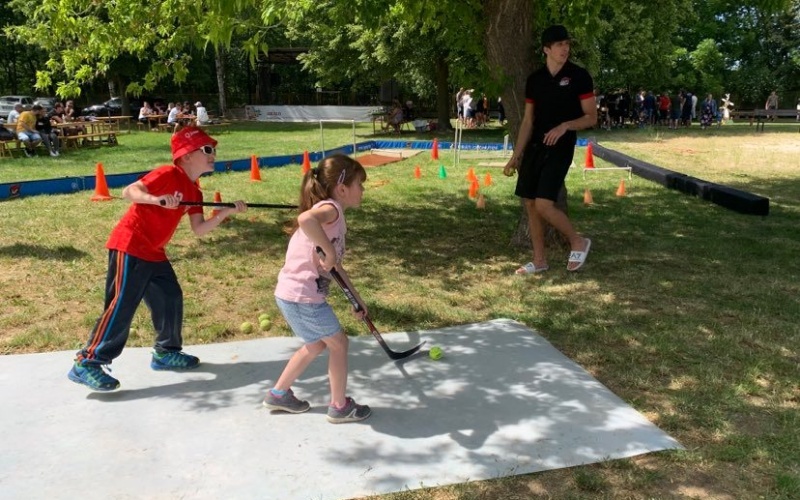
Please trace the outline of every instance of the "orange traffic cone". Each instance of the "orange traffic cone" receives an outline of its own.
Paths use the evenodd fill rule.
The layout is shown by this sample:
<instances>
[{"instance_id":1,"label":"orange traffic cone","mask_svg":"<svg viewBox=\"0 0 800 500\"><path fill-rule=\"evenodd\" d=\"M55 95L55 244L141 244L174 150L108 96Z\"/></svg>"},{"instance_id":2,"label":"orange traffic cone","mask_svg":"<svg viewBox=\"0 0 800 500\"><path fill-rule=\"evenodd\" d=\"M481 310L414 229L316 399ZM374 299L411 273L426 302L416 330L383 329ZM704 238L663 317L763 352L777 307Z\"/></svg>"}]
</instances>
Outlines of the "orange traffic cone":
<instances>
[{"instance_id":1,"label":"orange traffic cone","mask_svg":"<svg viewBox=\"0 0 800 500\"><path fill-rule=\"evenodd\" d=\"M417 165L414 170L414 178L416 179L420 179L421 177L421 170L419 166Z\"/></svg>"},{"instance_id":2,"label":"orange traffic cone","mask_svg":"<svg viewBox=\"0 0 800 500\"><path fill-rule=\"evenodd\" d=\"M476 206L479 209L485 209L485 198L483 194L480 194L477 201Z\"/></svg>"},{"instance_id":3,"label":"orange traffic cone","mask_svg":"<svg viewBox=\"0 0 800 500\"><path fill-rule=\"evenodd\" d=\"M308 172L311 168L310 159L308 150L305 150L304 153L303 158L302 171L303 175L307 174Z\"/></svg>"},{"instance_id":4,"label":"orange traffic cone","mask_svg":"<svg viewBox=\"0 0 800 500\"><path fill-rule=\"evenodd\" d=\"M585 205L589 205L593 204L593 200L592 195L589 189L587 188L586 187L584 194L584 199L583 201Z\"/></svg>"},{"instance_id":5,"label":"orange traffic cone","mask_svg":"<svg viewBox=\"0 0 800 500\"><path fill-rule=\"evenodd\" d=\"M261 179L258 159L255 155L251 155L251 170L250 181L261 182Z\"/></svg>"},{"instance_id":6,"label":"orange traffic cone","mask_svg":"<svg viewBox=\"0 0 800 500\"><path fill-rule=\"evenodd\" d=\"M469 198L473 199L477 196L479 188L479 184L478 184L477 180L473 180L470 185L469 192Z\"/></svg>"},{"instance_id":7,"label":"orange traffic cone","mask_svg":"<svg viewBox=\"0 0 800 500\"><path fill-rule=\"evenodd\" d=\"M491 186L492 184L492 179L491 174L487 172L484 179L484 186L487 187Z\"/></svg>"},{"instance_id":8,"label":"orange traffic cone","mask_svg":"<svg viewBox=\"0 0 800 500\"><path fill-rule=\"evenodd\" d=\"M92 201L106 201L112 199L109 192L106 179L105 177L102 163L98 162L96 166L95 194L91 198Z\"/></svg>"},{"instance_id":9,"label":"orange traffic cone","mask_svg":"<svg viewBox=\"0 0 800 500\"><path fill-rule=\"evenodd\" d=\"M431 157L434 161L439 159L439 152L438 139L434 137L433 143Z\"/></svg>"},{"instance_id":10,"label":"orange traffic cone","mask_svg":"<svg viewBox=\"0 0 800 500\"><path fill-rule=\"evenodd\" d=\"M212 200L216 203L220 203L222 202L221 195L219 191L216 191L214 195L214 200ZM213 218L217 215L219 214L220 210L216 208L213 208L211 212L209 218Z\"/></svg>"},{"instance_id":11,"label":"orange traffic cone","mask_svg":"<svg viewBox=\"0 0 800 500\"><path fill-rule=\"evenodd\" d=\"M616 196L621 197L622 197L626 196L626 192L625 183L624 179L621 179L619 186L616 192Z\"/></svg>"},{"instance_id":12,"label":"orange traffic cone","mask_svg":"<svg viewBox=\"0 0 800 500\"><path fill-rule=\"evenodd\" d=\"M476 180L476 178L473 167L469 167L466 177L467 181L472 182L475 180Z\"/></svg>"},{"instance_id":13,"label":"orange traffic cone","mask_svg":"<svg viewBox=\"0 0 800 500\"><path fill-rule=\"evenodd\" d=\"M585 164L585 168L590 169L596 168L595 167L593 159L593 147L591 142L589 142L587 147L586 154Z\"/></svg>"}]
</instances>

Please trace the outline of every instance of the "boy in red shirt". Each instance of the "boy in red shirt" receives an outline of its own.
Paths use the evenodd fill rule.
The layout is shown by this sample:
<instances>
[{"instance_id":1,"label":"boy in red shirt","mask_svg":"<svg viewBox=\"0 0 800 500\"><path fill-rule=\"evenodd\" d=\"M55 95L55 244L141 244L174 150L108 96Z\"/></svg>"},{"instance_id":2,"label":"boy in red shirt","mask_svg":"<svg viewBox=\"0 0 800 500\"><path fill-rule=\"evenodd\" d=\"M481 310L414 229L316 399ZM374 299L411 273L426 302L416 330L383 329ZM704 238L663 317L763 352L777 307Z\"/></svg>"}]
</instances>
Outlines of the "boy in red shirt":
<instances>
[{"instance_id":1,"label":"boy in red shirt","mask_svg":"<svg viewBox=\"0 0 800 500\"><path fill-rule=\"evenodd\" d=\"M164 248L172 237L184 213L188 213L192 231L200 237L217 227L227 216L247 210L245 202L235 201L235 207L222 208L216 216L205 220L202 207L181 205L180 202L202 202L202 194L195 182L202 174L213 171L217 142L197 127L186 127L171 137L173 164L157 168L123 190L122 197L133 203L112 232L106 246L109 250L109 264L106 282L105 310L98 320L85 347L78 353L72 369L68 374L69 379L98 391L112 391L119 388L120 383L102 368L120 355L125 345L134 314L142 299L149 308L157 334L151 365L154 370L183 370L197 367L200 359L182 352L183 295L179 283Z\"/></svg>"}]
</instances>

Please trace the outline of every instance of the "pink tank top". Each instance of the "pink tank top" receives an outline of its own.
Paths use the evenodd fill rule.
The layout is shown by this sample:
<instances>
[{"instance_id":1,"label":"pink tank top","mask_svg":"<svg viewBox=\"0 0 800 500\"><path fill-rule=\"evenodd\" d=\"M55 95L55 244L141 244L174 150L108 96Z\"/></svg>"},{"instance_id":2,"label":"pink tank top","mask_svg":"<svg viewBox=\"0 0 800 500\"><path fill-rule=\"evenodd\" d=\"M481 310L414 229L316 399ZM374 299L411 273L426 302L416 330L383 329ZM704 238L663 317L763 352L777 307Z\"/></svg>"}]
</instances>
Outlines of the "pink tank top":
<instances>
[{"instance_id":1,"label":"pink tank top","mask_svg":"<svg viewBox=\"0 0 800 500\"><path fill-rule=\"evenodd\" d=\"M291 237L286 254L284 266L279 273L275 296L286 301L306 303L321 303L325 301L329 290L331 276L319 266L319 260L316 255L315 244L299 227ZM323 225L323 230L332 243L337 252L337 263L341 264L345 251L345 235L347 230L343 210L340 204L331 198L317 203L312 208L325 204L332 204L338 212L338 218L332 223Z\"/></svg>"}]
</instances>

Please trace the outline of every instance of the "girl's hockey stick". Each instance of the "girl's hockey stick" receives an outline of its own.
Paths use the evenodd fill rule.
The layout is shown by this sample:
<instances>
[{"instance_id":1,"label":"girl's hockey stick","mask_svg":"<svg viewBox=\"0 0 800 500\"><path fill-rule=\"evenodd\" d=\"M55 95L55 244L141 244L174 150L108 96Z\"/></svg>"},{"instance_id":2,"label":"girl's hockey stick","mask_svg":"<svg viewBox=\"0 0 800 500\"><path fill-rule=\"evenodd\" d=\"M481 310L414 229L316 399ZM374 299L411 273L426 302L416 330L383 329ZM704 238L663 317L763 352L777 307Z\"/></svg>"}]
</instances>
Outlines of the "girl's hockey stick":
<instances>
[{"instance_id":1,"label":"girl's hockey stick","mask_svg":"<svg viewBox=\"0 0 800 500\"><path fill-rule=\"evenodd\" d=\"M219 202L185 202L181 201L179 205L186 206L220 207L235 207L235 203ZM248 208L265 208L288 209L297 209L297 205L271 204L246 203ZM162 205L164 205L162 200Z\"/></svg>"},{"instance_id":2,"label":"girl's hockey stick","mask_svg":"<svg viewBox=\"0 0 800 500\"><path fill-rule=\"evenodd\" d=\"M404 359L416 353L426 342L423 342L408 350L401 352L392 351L387 344L370 319L366 314L363 319L371 333L389 357L394 360ZM335 268L330 271L331 275L340 287L349 301L357 312L362 310L361 306L356 298L354 293L344 280L339 272ZM321 247L316 247L316 251L321 259L325 259L325 254Z\"/></svg>"}]
</instances>

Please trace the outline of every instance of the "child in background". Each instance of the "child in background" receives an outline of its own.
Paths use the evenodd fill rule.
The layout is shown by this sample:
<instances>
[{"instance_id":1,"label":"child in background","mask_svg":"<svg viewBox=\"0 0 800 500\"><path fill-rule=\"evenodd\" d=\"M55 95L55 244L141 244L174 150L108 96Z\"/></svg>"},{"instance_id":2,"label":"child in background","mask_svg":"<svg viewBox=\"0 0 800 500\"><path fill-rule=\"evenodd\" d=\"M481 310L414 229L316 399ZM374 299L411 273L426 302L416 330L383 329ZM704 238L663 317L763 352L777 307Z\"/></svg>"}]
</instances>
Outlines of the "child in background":
<instances>
[{"instance_id":1,"label":"child in background","mask_svg":"<svg viewBox=\"0 0 800 500\"><path fill-rule=\"evenodd\" d=\"M332 423L343 423L363 420L371 415L369 406L357 404L351 397L346 397L348 340L334 312L326 300L331 280L329 271L335 267L349 285L348 274L339 265L344 257L346 228L344 210L361 204L366 172L358 162L344 155L334 155L323 160L306 174L301 185L300 210L287 251L285 263L279 274L275 295L278 306L292 330L305 343L291 357L276 384L268 393L263 404L269 409L297 413L308 411L311 405L294 397L291 386L315 358L327 348L330 352L328 369L331 397L326 419ZM363 300L355 293L362 310L354 314L361 319L367 314ZM325 252L325 259L321 260L314 249L319 246Z\"/></svg>"},{"instance_id":2,"label":"child in background","mask_svg":"<svg viewBox=\"0 0 800 500\"><path fill-rule=\"evenodd\" d=\"M192 231L199 237L216 228L228 215L243 212L247 207L243 201L235 201L235 207L222 208L216 216L204 220L202 206L181 206L179 202L202 202L202 194L195 182L204 173L213 172L217 142L200 129L188 126L171 137L173 165L159 167L124 189L121 196L133 203L112 232L106 246L109 250L109 264L106 282L105 310L97 322L85 347L79 352L67 378L97 391L112 391L119 388L120 382L102 369L121 354L127 340L134 313L143 299L150 310L157 336L150 367L155 370L182 370L196 368L199 364L199 358L182 352L183 295L175 273L165 253L165 247L173 235L184 214L188 213Z\"/></svg>"}]
</instances>

